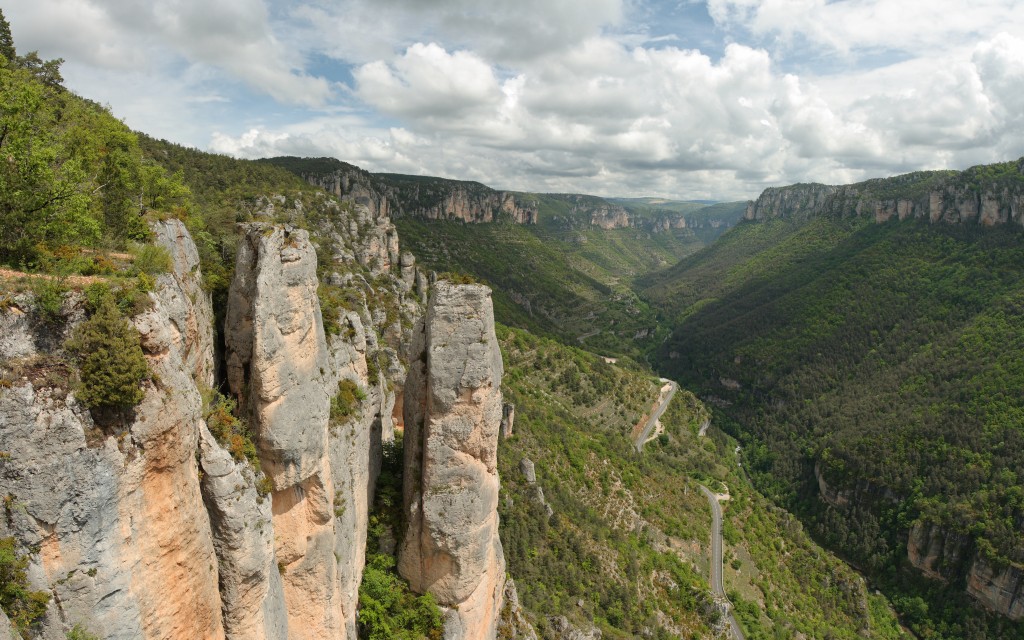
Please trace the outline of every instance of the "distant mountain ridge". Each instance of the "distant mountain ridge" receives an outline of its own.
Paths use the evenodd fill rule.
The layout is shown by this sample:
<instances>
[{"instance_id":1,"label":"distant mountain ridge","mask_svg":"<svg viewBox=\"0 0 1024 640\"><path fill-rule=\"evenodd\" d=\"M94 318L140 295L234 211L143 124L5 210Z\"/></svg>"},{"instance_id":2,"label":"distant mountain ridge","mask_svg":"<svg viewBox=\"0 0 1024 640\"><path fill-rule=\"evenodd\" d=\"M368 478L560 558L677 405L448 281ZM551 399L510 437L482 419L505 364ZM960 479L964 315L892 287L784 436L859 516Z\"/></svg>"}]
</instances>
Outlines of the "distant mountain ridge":
<instances>
[{"instance_id":1,"label":"distant mountain ridge","mask_svg":"<svg viewBox=\"0 0 1024 640\"><path fill-rule=\"evenodd\" d=\"M963 171L938 171L918 172L842 186L835 186L813 183L766 189L757 200L749 202L744 218L748 220L760 220L774 218L805 218L817 215L846 216L873 216L876 222L884 222L894 217L925 219L933 223L939 222L993 226L1012 222L1024 225L1024 158L1014 161L973 167Z\"/></svg>"},{"instance_id":2,"label":"distant mountain ridge","mask_svg":"<svg viewBox=\"0 0 1024 640\"><path fill-rule=\"evenodd\" d=\"M712 203L708 201L678 201L659 198L610 198L581 194L543 194L497 190L478 182L391 173L371 173L351 164L331 158L274 157L262 161L291 171L313 185L322 188L340 198L367 206L376 215L387 215L395 218L410 217L432 220L460 220L468 223L495 222L503 217L519 224L536 224L543 213L558 211L556 215L565 216L565 208L557 205L568 204L568 226L591 225L607 230L633 228L656 233L685 228L711 229L728 228L743 216L743 203Z\"/></svg>"},{"instance_id":3,"label":"distant mountain ridge","mask_svg":"<svg viewBox=\"0 0 1024 640\"><path fill-rule=\"evenodd\" d=\"M465 222L492 222L506 215L518 224L532 224L537 222L538 208L536 200L528 195L495 190L478 182L395 174L373 174L353 165L331 158L310 159L291 157L275 157L263 161L288 169L315 186L320 187L340 198L367 206L375 215L406 216L437 220L461 220Z\"/></svg>"}]
</instances>

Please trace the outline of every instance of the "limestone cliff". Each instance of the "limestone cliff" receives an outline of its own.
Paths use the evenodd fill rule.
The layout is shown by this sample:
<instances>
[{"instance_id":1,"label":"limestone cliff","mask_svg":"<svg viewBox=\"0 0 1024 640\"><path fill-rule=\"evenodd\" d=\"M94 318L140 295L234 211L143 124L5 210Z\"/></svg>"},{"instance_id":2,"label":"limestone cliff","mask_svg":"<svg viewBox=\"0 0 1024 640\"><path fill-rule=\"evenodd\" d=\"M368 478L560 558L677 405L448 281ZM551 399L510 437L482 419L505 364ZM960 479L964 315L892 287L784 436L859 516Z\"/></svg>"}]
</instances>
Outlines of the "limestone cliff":
<instances>
[{"instance_id":1,"label":"limestone cliff","mask_svg":"<svg viewBox=\"0 0 1024 640\"><path fill-rule=\"evenodd\" d=\"M33 587L52 594L48 614L39 627L39 637L58 639L76 623L103 638L224 638L217 557L201 493L196 451L202 427L202 400L191 375L212 370L212 352L199 346L208 343L207 327L195 319L211 317L209 297L201 293L194 247L180 223L170 222L156 229L157 238L176 256L174 273L158 277L150 309L134 318L153 379L146 384L145 397L125 424L100 426L76 399L68 381L70 369L58 345L82 317L80 296L66 296L61 330L42 322L35 316L31 296L23 294L0 313L2 369L8 382L0 392L0 450L7 452L0 460L0 490L7 498L7 517L0 522L0 536L14 536L25 549L35 549L29 574Z\"/></svg>"},{"instance_id":2,"label":"limestone cliff","mask_svg":"<svg viewBox=\"0 0 1024 640\"><path fill-rule=\"evenodd\" d=\"M836 186L817 184L800 184L784 187L766 189L757 200L749 203L744 217L748 220L783 218L803 219L816 215L843 216L871 216L877 223L895 219L918 218L934 223L940 222L992 226L1011 223L1024 225L1024 158L1016 162L974 167L962 172L939 171L913 173L886 179L878 179L850 185Z\"/></svg>"},{"instance_id":3,"label":"limestone cliff","mask_svg":"<svg viewBox=\"0 0 1024 640\"><path fill-rule=\"evenodd\" d=\"M907 551L911 564L927 576L934 579L949 580L961 571L964 558L968 552L969 540L967 536L947 531L934 524L919 521L912 526L908 536Z\"/></svg>"},{"instance_id":4,"label":"limestone cliff","mask_svg":"<svg viewBox=\"0 0 1024 640\"><path fill-rule=\"evenodd\" d=\"M58 323L44 321L31 292L8 293L0 310L0 495L5 496L0 536L13 536L30 561L30 586L51 594L49 608L33 637L61 640L75 624L103 639L179 638L252 639L355 638L358 590L365 561L368 517L381 464L382 445L412 412L421 412L434 438L424 439L423 481L455 487L480 480L480 487L463 493L443 520L444 498L431 492L424 501L423 541L460 519L458 529L438 543L454 562L439 588L449 606L449 637L492 638L506 592L514 594L514 584L506 582L497 526L496 443L502 414L501 371L488 289L439 284L428 325L420 323L417 346L409 347L429 284L410 253L401 254L391 220L366 206L333 202L334 214L308 230L263 221L240 225L237 261L224 315L223 352L216 346L211 295L203 290L198 251L183 223L173 220L152 224L155 241L171 255L172 272L158 276L146 310L132 317L151 373L141 403L120 423L98 423L74 396L74 365L61 346L87 314L82 292L67 293ZM241 432L226 435L211 408L218 386L236 400ZM513 629L529 629L515 598L503 608ZM270 196L260 216L289 219L283 202ZM343 389L355 390L356 404L335 412L335 401ZM406 363L418 366L406 393Z\"/></svg>"},{"instance_id":5,"label":"limestone cliff","mask_svg":"<svg viewBox=\"0 0 1024 640\"><path fill-rule=\"evenodd\" d=\"M974 559L967 578L967 592L989 609L1015 620L1024 620L1024 567L1018 564L1001 567L997 567L979 557Z\"/></svg>"},{"instance_id":6,"label":"limestone cliff","mask_svg":"<svg viewBox=\"0 0 1024 640\"><path fill-rule=\"evenodd\" d=\"M537 222L537 202L523 194L495 190L476 182L394 174L372 174L353 165L330 158L306 159L287 158L272 158L268 162L283 166L296 173L309 182L340 198L367 207L372 216L413 217L470 222L491 222L506 215L517 224L532 224Z\"/></svg>"},{"instance_id":7,"label":"limestone cliff","mask_svg":"<svg viewBox=\"0 0 1024 640\"><path fill-rule=\"evenodd\" d=\"M946 581L954 581L966 577L966 592L989 609L1014 620L1024 619L1024 568L1014 563L998 566L988 561L977 551L972 551L971 539L968 535L945 529L938 525L918 520L911 528L907 545L908 557L912 565L931 578Z\"/></svg>"},{"instance_id":8,"label":"limestone cliff","mask_svg":"<svg viewBox=\"0 0 1024 640\"><path fill-rule=\"evenodd\" d=\"M365 556L367 516L380 466L381 442L393 432L391 420L395 396L387 387L389 379L401 378L401 368L371 377L368 357L378 358L382 347L367 328L381 325L369 310L340 312L332 319L340 333L327 337L319 301L316 253L305 230L256 222L244 228L228 304L225 330L229 385L254 427L260 462L273 487L269 522L273 544L272 554L262 550L261 556L275 559L282 586L283 602L273 606L287 613L288 638L354 637L357 593ZM340 422L330 418L330 403L342 380L352 381L365 395L357 415ZM329 279L341 285L354 281L335 272ZM268 594L275 588L272 582L265 587ZM401 289L401 281L395 278L394 287ZM388 361L398 367L396 356Z\"/></svg>"},{"instance_id":9,"label":"limestone cliff","mask_svg":"<svg viewBox=\"0 0 1024 640\"><path fill-rule=\"evenodd\" d=\"M413 360L405 388L405 474L404 501L407 526L399 557L399 570L416 592L431 592L446 609L445 637L451 639L495 638L505 583L505 561L498 533L498 503L497 444L502 412L501 379L503 368L495 334L490 290L480 285L454 285L441 280L433 289L424 319L417 325L412 348Z\"/></svg>"}]
</instances>

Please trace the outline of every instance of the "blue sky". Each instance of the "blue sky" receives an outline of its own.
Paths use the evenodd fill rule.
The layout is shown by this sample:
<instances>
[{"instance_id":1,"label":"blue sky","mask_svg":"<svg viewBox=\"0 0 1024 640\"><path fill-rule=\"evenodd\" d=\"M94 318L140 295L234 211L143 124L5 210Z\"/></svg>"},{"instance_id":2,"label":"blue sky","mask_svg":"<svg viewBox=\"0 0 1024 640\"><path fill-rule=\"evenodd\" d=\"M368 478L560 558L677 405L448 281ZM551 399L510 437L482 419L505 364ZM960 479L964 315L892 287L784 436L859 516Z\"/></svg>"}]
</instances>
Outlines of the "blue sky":
<instances>
[{"instance_id":1,"label":"blue sky","mask_svg":"<svg viewBox=\"0 0 1024 640\"><path fill-rule=\"evenodd\" d=\"M921 169L956 168L1024 156L1024 16L1017 0L724 0L659 2L636 0L160 0L7 0L4 9L19 49L67 59L63 73L72 90L106 104L133 128L183 144L246 158L284 154L333 156L368 169L478 180L499 188L631 196L727 199L754 198L764 187L803 181L841 183Z\"/></svg>"}]
</instances>

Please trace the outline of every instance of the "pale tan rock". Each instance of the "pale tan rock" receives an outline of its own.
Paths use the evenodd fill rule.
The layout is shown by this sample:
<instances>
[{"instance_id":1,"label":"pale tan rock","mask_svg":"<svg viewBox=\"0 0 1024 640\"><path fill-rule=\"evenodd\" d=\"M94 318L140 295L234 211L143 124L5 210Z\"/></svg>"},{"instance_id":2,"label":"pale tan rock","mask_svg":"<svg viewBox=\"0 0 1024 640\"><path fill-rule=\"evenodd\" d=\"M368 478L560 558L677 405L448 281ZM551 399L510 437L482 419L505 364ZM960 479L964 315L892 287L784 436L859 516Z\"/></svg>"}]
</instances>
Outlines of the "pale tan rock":
<instances>
[{"instance_id":1,"label":"pale tan rock","mask_svg":"<svg viewBox=\"0 0 1024 640\"><path fill-rule=\"evenodd\" d=\"M199 254L184 224L176 218L152 223L151 228L154 233L156 244L167 250L173 260L173 269L171 273L161 277L173 278L177 286L160 286L155 292L161 301L175 333L172 339L175 345L183 354L183 359L195 379L208 386L212 386L214 381L213 312L211 294L203 289Z\"/></svg>"},{"instance_id":2,"label":"pale tan rock","mask_svg":"<svg viewBox=\"0 0 1024 640\"><path fill-rule=\"evenodd\" d=\"M423 319L414 335L410 370L405 387L405 478L404 501L408 525L399 555L399 570L417 593L431 592L449 610L446 619L446 638L493 638L501 606L505 564L498 533L497 501L499 483L496 466L498 431L502 414L501 383L502 365L496 338L489 288L478 285L454 285L442 280L436 284Z\"/></svg>"},{"instance_id":3,"label":"pale tan rock","mask_svg":"<svg viewBox=\"0 0 1024 640\"><path fill-rule=\"evenodd\" d=\"M40 632L43 638L63 638L65 620L77 623L105 639L166 638L223 638L217 564L209 523L201 496L195 452L201 424L201 400L192 376L197 360L190 360L189 340L182 339L172 316L196 316L189 294L177 288L188 273L158 278L153 308L135 319L150 368L159 384L147 383L145 397L127 422L100 428L73 396L58 388L26 379L0 392L0 450L18 452L5 461L0 490L19 506L0 526L4 535L14 535L22 544L39 548L29 572L35 588L50 590L55 596ZM33 356L20 346L16 353L0 353L0 358ZM203 323L195 323L196 331L204 331ZM193 345L206 338L195 335Z\"/></svg>"},{"instance_id":4,"label":"pale tan rock","mask_svg":"<svg viewBox=\"0 0 1024 640\"><path fill-rule=\"evenodd\" d=\"M225 325L229 385L232 392L241 399L239 404L252 416L262 465L277 492L296 485L320 471L326 448L327 422L330 398L327 381L328 354L317 292L316 256L306 231L283 226L252 224L246 227L239 243L235 276L230 289Z\"/></svg>"},{"instance_id":5,"label":"pale tan rock","mask_svg":"<svg viewBox=\"0 0 1024 640\"><path fill-rule=\"evenodd\" d=\"M204 427L201 432L200 455L203 494L211 520L213 538L219 562L219 577L226 635L227 639L284 640L288 637L288 622L283 590L275 553L270 496L260 496L255 487L255 478L247 462L235 462L229 453L220 446Z\"/></svg>"},{"instance_id":6,"label":"pale tan rock","mask_svg":"<svg viewBox=\"0 0 1024 640\"><path fill-rule=\"evenodd\" d=\"M300 640L344 637L345 625L337 577L337 563L334 556L333 486L326 458L323 469L299 483L273 493L273 519L276 557L280 568L288 617L289 640Z\"/></svg>"},{"instance_id":7,"label":"pale tan rock","mask_svg":"<svg viewBox=\"0 0 1024 640\"><path fill-rule=\"evenodd\" d=\"M912 524L907 543L908 558L913 566L930 578L944 580L950 578L962 561L968 541L965 535L945 531L941 526L921 521Z\"/></svg>"}]
</instances>

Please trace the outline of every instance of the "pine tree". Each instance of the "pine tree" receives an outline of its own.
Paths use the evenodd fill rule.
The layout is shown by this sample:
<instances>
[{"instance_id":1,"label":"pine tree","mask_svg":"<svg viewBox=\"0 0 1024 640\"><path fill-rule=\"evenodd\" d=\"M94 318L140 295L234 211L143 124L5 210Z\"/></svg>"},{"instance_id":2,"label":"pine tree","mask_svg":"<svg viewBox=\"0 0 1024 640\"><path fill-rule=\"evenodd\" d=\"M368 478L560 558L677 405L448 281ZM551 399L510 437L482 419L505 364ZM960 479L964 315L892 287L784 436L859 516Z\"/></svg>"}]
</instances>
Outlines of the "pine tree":
<instances>
[{"instance_id":1,"label":"pine tree","mask_svg":"<svg viewBox=\"0 0 1024 640\"><path fill-rule=\"evenodd\" d=\"M16 59L16 52L9 24L0 8L0 53L9 63L13 63Z\"/></svg>"},{"instance_id":2,"label":"pine tree","mask_svg":"<svg viewBox=\"0 0 1024 640\"><path fill-rule=\"evenodd\" d=\"M101 299L96 313L77 328L74 336L65 346L79 358L81 382L75 396L89 408L104 411L128 410L138 404L145 395L141 384L149 375L147 364L141 348L138 331L122 317L111 296Z\"/></svg>"}]
</instances>

